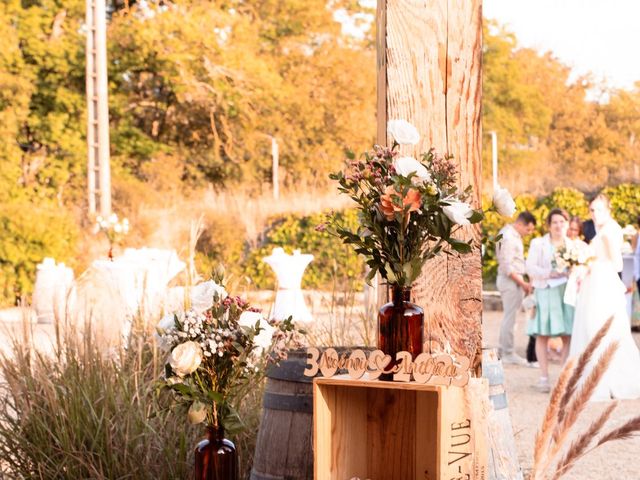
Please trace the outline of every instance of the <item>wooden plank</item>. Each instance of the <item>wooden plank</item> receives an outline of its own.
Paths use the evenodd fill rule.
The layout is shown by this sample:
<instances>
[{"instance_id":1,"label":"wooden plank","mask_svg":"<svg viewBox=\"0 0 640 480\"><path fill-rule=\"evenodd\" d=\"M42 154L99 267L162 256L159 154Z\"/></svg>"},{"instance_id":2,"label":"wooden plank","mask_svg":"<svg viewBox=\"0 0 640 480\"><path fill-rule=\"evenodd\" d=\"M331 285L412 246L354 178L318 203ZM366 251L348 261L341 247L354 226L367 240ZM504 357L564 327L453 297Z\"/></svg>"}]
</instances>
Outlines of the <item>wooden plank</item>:
<instances>
[{"instance_id":1,"label":"wooden plank","mask_svg":"<svg viewBox=\"0 0 640 480\"><path fill-rule=\"evenodd\" d=\"M400 390L423 391L439 392L445 387L438 385L415 383L417 382L388 382L376 380L369 380L365 378L356 380L352 379L347 375L338 375L331 377L318 377L314 379L314 384L323 385L345 386L363 388L390 389Z\"/></svg>"},{"instance_id":2,"label":"wooden plank","mask_svg":"<svg viewBox=\"0 0 640 480\"><path fill-rule=\"evenodd\" d=\"M402 154L413 155L433 147L439 152L453 154L460 170L460 186L472 185L474 189L474 202L479 205L481 190L480 159L481 143L481 0L456 1L450 0L385 0L383 12L378 11L378 28L385 28L385 35L378 34L378 48L386 53L383 59L379 51L378 67L385 73L378 72L378 139L380 143L388 119L403 118L416 125L422 136L421 143L416 147L402 146ZM414 288L414 301L425 309L425 333L451 345L453 351L469 357L475 370L480 374L481 354L481 274L480 253L478 248L472 254L459 258L442 256L427 263ZM480 238L479 227L467 228L461 235L465 238ZM386 102L384 110L381 106L382 85L386 86Z\"/></svg>"},{"instance_id":3,"label":"wooden plank","mask_svg":"<svg viewBox=\"0 0 640 480\"><path fill-rule=\"evenodd\" d=\"M318 480L327 478L327 472L331 472L332 468L331 447L331 430L332 412L335 407L335 390L331 389L323 389L315 380L313 385L314 409L313 434L314 452L314 479Z\"/></svg>"},{"instance_id":4,"label":"wooden plank","mask_svg":"<svg viewBox=\"0 0 640 480\"><path fill-rule=\"evenodd\" d=\"M367 470L370 478L376 478L388 480L404 480L411 479L415 472L416 393L415 391L392 389L367 389L367 398L368 418L367 426L368 452Z\"/></svg>"},{"instance_id":5,"label":"wooden plank","mask_svg":"<svg viewBox=\"0 0 640 480\"><path fill-rule=\"evenodd\" d=\"M416 391L416 446L415 479L426 480L434 480L439 478L438 463L438 429L439 407L439 397L437 392L432 392Z\"/></svg>"},{"instance_id":6,"label":"wooden plank","mask_svg":"<svg viewBox=\"0 0 640 480\"><path fill-rule=\"evenodd\" d=\"M485 379L471 379L470 383L465 388L450 388L445 390L441 398L441 416L439 422L439 478L452 479L462 479L487 480L486 416L488 400L488 389Z\"/></svg>"},{"instance_id":7,"label":"wooden plank","mask_svg":"<svg viewBox=\"0 0 640 480\"><path fill-rule=\"evenodd\" d=\"M336 479L367 478L367 459L368 449L363 446L367 444L367 391L359 389L328 387L336 390L336 399L335 408L339 415L332 416L332 444L331 448L334 468L332 472L332 478Z\"/></svg>"}]
</instances>

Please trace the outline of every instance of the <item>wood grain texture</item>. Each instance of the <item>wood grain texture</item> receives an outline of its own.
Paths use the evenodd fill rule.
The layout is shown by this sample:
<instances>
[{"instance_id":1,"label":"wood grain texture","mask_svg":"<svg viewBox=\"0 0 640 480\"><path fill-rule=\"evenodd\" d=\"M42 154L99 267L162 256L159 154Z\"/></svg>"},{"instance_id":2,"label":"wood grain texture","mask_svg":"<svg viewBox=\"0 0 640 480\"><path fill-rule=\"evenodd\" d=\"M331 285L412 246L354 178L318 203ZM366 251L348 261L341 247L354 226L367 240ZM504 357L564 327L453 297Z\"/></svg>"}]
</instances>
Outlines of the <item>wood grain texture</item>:
<instances>
[{"instance_id":1,"label":"wood grain texture","mask_svg":"<svg viewBox=\"0 0 640 480\"><path fill-rule=\"evenodd\" d=\"M429 480L464 478L487 480L486 420L488 410L488 388L486 379L472 379L467 387L461 388L405 384L390 382L354 380L335 378L314 380L314 436L315 478L319 480L342 480L354 477L391 480Z\"/></svg>"},{"instance_id":2,"label":"wood grain texture","mask_svg":"<svg viewBox=\"0 0 640 480\"><path fill-rule=\"evenodd\" d=\"M386 53L383 60L379 58L378 66L384 73L378 72L378 142L387 144L391 141L386 136L386 122L391 119L406 119L415 125L422 135L421 143L415 147L402 146L402 154L416 155L433 147L439 152L453 154L460 171L459 186L473 185L474 191L473 202L479 207L481 190L481 65L482 29L481 0L387 0L379 2L384 11L378 13L378 29L384 28L386 35L378 34L378 48ZM443 256L428 262L414 287L414 301L425 310L425 338L435 338L442 343L448 343L455 352L473 359L472 366L478 375L481 361L481 291L482 287L480 251L476 249L473 253L462 257ZM476 226L461 231L460 238L480 240L480 228ZM382 94L387 98L384 108L380 107Z\"/></svg>"},{"instance_id":3,"label":"wood grain texture","mask_svg":"<svg viewBox=\"0 0 640 480\"><path fill-rule=\"evenodd\" d=\"M263 477L268 475L300 480L312 478L313 473L312 452L312 428L313 420L312 413L264 408L257 439L253 463L253 471ZM305 382L283 381L268 377L265 392L270 393L289 395L312 395L312 383Z\"/></svg>"},{"instance_id":4,"label":"wood grain texture","mask_svg":"<svg viewBox=\"0 0 640 480\"><path fill-rule=\"evenodd\" d=\"M367 471L370 478L378 478L388 480L406 480L411 478L415 473L416 446L415 442L416 428L416 391L385 389L367 389L367 404Z\"/></svg>"}]
</instances>

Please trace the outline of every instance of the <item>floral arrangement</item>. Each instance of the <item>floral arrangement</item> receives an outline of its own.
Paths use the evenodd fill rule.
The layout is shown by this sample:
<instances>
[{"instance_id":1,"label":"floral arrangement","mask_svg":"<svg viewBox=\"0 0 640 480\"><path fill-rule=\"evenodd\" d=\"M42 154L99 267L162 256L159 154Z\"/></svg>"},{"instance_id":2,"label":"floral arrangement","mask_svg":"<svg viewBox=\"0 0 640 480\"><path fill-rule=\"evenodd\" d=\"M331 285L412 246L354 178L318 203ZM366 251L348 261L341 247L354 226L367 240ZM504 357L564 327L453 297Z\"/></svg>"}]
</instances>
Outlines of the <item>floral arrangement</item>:
<instances>
[{"instance_id":1,"label":"floral arrangement","mask_svg":"<svg viewBox=\"0 0 640 480\"><path fill-rule=\"evenodd\" d=\"M108 217L104 219L101 215L96 217L96 226L98 230L104 233L108 240L110 245L109 252L109 259L113 259L113 246L116 245L121 244L125 237L129 231L129 222L126 217L119 221L117 214L113 213Z\"/></svg>"},{"instance_id":2,"label":"floral arrangement","mask_svg":"<svg viewBox=\"0 0 640 480\"><path fill-rule=\"evenodd\" d=\"M587 265L592 259L589 254L588 249L579 245L581 244L571 244L559 248L555 251L553 263L557 271L562 272L569 270L574 267Z\"/></svg>"},{"instance_id":3,"label":"floral arrangement","mask_svg":"<svg viewBox=\"0 0 640 480\"><path fill-rule=\"evenodd\" d=\"M405 120L390 120L387 128L394 141L391 148L376 145L359 160L351 156L344 171L331 174L330 178L338 182L340 192L347 195L357 203L359 227L355 232L339 224L336 216L329 215L328 222L318 227L341 238L344 243L355 246L356 252L365 256L370 270L368 282L378 273L390 283L404 287L412 285L419 275L425 262L442 252L469 253L473 246L471 241L461 241L454 234L464 226L480 222L484 216L481 210L473 208L468 202L472 191L471 186L461 191L457 188L457 172L451 156L440 156L432 149L420 156L420 160L409 156L400 156L399 145L416 145L420 139L417 129ZM515 203L506 189L497 189L494 195L494 203L500 214L510 216L515 212Z\"/></svg>"},{"instance_id":4,"label":"floral arrangement","mask_svg":"<svg viewBox=\"0 0 640 480\"><path fill-rule=\"evenodd\" d=\"M229 296L220 279L204 282L192 288L189 297L190 306L183 311L166 315L157 326L159 346L168 353L164 376L159 385L161 389L169 389L174 392L177 403L188 406L187 416L189 421L194 424L205 422L208 426L221 427L230 432L240 431L243 425L235 406L264 374L268 362L286 358L286 351L289 344L299 342L301 331L296 330L290 319L280 322L265 320L259 310L252 307L238 296Z\"/></svg>"}]
</instances>

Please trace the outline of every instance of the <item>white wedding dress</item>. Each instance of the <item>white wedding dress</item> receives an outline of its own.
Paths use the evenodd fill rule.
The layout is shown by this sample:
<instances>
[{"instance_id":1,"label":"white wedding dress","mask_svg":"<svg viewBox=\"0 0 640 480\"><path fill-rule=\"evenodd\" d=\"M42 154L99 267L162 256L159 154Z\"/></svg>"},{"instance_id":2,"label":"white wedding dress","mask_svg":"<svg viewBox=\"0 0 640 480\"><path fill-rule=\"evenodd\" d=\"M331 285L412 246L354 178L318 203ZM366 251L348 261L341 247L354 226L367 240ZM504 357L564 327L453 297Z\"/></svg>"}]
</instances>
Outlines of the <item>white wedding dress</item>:
<instances>
[{"instance_id":1,"label":"white wedding dress","mask_svg":"<svg viewBox=\"0 0 640 480\"><path fill-rule=\"evenodd\" d=\"M592 358L592 362L585 372L585 376L590 372L606 346L616 339L620 344L608 368L590 400L627 399L640 398L640 353L632 337L626 308L625 287L617 273L622 267L621 249L623 241L622 230L616 222L612 220L601 228L589 246L594 259L589 265L589 273L581 280L577 296L570 350L570 357L577 357L584 351L591 340L606 321L613 315L613 321L609 331Z\"/></svg>"}]
</instances>

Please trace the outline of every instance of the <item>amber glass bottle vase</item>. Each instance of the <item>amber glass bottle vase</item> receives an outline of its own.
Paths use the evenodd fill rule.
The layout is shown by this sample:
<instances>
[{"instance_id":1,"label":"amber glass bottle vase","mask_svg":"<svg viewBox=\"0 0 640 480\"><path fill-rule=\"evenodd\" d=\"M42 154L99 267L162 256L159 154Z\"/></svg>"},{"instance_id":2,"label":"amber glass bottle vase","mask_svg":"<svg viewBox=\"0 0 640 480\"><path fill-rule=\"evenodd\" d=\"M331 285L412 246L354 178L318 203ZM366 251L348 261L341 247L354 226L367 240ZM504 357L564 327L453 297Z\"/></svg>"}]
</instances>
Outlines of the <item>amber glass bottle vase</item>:
<instances>
[{"instance_id":1,"label":"amber glass bottle vase","mask_svg":"<svg viewBox=\"0 0 640 480\"><path fill-rule=\"evenodd\" d=\"M411 288L391 285L391 301L380 308L378 318L378 348L386 354L391 355L392 361L385 370L389 370L396 365L396 353L402 351L408 351L414 358L423 351L424 312L422 308L410 302L411 294ZM393 373L382 374L380 379L389 381L393 379Z\"/></svg>"},{"instance_id":2,"label":"amber glass bottle vase","mask_svg":"<svg viewBox=\"0 0 640 480\"><path fill-rule=\"evenodd\" d=\"M229 440L224 438L224 429L220 427L207 426L207 437L199 442L195 450L195 480L237 480L237 453L234 444Z\"/></svg>"}]
</instances>

